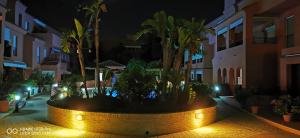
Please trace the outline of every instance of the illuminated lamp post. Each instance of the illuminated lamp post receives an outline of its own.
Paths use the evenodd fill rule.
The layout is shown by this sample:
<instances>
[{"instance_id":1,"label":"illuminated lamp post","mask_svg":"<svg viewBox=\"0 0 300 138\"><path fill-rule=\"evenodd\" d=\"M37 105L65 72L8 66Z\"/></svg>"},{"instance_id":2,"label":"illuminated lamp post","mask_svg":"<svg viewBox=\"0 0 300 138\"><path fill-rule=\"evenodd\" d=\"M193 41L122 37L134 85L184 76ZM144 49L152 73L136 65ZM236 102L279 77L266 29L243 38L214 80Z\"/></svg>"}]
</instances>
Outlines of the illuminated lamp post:
<instances>
[{"instance_id":1,"label":"illuminated lamp post","mask_svg":"<svg viewBox=\"0 0 300 138\"><path fill-rule=\"evenodd\" d=\"M21 97L20 95L15 95L14 99L15 97L15 111L13 112L19 112L19 104Z\"/></svg>"},{"instance_id":2,"label":"illuminated lamp post","mask_svg":"<svg viewBox=\"0 0 300 138\"><path fill-rule=\"evenodd\" d=\"M215 85L213 89L216 95L216 97L219 97L219 94L221 90L220 86L216 85Z\"/></svg>"}]
</instances>

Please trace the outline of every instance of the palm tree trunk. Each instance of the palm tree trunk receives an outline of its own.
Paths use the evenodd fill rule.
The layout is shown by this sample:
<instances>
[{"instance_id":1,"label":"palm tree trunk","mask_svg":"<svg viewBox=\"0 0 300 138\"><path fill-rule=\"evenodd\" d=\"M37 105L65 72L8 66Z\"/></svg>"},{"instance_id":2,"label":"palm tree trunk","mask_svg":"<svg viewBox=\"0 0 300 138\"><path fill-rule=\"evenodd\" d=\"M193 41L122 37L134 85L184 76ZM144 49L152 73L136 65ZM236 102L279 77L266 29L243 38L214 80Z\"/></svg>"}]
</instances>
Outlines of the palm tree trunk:
<instances>
[{"instance_id":1,"label":"palm tree trunk","mask_svg":"<svg viewBox=\"0 0 300 138\"><path fill-rule=\"evenodd\" d=\"M187 68L185 74L185 92L187 92L189 84L191 71L192 61L192 50L189 50L189 54Z\"/></svg>"},{"instance_id":2,"label":"palm tree trunk","mask_svg":"<svg viewBox=\"0 0 300 138\"><path fill-rule=\"evenodd\" d=\"M180 49L176 55L173 66L174 66L174 70L176 74L179 74L180 72L180 67L182 63L183 51L181 50Z\"/></svg>"},{"instance_id":3,"label":"palm tree trunk","mask_svg":"<svg viewBox=\"0 0 300 138\"><path fill-rule=\"evenodd\" d=\"M100 42L99 37L100 37L99 34L99 11L96 16L95 23L95 42L96 58L96 71L95 69L96 75L96 85L98 93L99 95L101 91L100 90L100 79L99 72L100 74L99 65L99 57L100 59L99 54L100 43L99 40Z\"/></svg>"},{"instance_id":4,"label":"palm tree trunk","mask_svg":"<svg viewBox=\"0 0 300 138\"><path fill-rule=\"evenodd\" d=\"M180 69L180 67L182 63L182 59L183 53L181 49L180 52L179 50L175 57L174 64L173 62L174 72L175 74L173 75L179 75L181 74ZM178 99L180 86L178 85L181 83L176 83L178 84L174 84L173 95L174 104L175 103L177 103Z\"/></svg>"},{"instance_id":5,"label":"palm tree trunk","mask_svg":"<svg viewBox=\"0 0 300 138\"><path fill-rule=\"evenodd\" d=\"M88 100L89 98L89 94L87 89L86 80L86 75L85 70L84 59L82 51L82 44L78 44L77 46L78 52L79 63L80 63L81 74L83 78L83 83L85 91L87 98Z\"/></svg>"},{"instance_id":6,"label":"palm tree trunk","mask_svg":"<svg viewBox=\"0 0 300 138\"><path fill-rule=\"evenodd\" d=\"M162 81L161 80L162 84L162 89L161 100L164 101L165 99L165 95L167 92L167 71L168 73L167 63L168 51L167 46L165 42L164 38L162 38L161 44L163 51L163 68L162 79L161 77ZM162 36L164 36L163 34Z\"/></svg>"}]
</instances>

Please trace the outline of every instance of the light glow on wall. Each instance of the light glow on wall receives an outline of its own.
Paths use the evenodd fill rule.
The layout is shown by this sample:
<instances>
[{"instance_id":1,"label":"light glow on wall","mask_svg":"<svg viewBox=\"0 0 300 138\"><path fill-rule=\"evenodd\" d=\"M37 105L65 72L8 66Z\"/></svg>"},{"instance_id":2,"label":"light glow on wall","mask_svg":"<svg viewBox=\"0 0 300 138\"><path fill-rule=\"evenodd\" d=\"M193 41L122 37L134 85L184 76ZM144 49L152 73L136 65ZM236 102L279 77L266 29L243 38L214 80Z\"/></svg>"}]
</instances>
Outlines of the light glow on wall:
<instances>
[{"instance_id":1,"label":"light glow on wall","mask_svg":"<svg viewBox=\"0 0 300 138\"><path fill-rule=\"evenodd\" d=\"M72 121L71 125L72 125L71 127L75 129L84 130L85 128L85 121L83 119L83 112L81 111L72 111L72 114L71 123Z\"/></svg>"},{"instance_id":2,"label":"light glow on wall","mask_svg":"<svg viewBox=\"0 0 300 138\"><path fill-rule=\"evenodd\" d=\"M202 110L196 110L195 113L194 120L194 124L196 127L200 127L202 124L204 117L204 116L202 112Z\"/></svg>"},{"instance_id":3,"label":"light glow on wall","mask_svg":"<svg viewBox=\"0 0 300 138\"><path fill-rule=\"evenodd\" d=\"M100 81L103 81L103 73L99 73L100 79Z\"/></svg>"},{"instance_id":4,"label":"light glow on wall","mask_svg":"<svg viewBox=\"0 0 300 138\"><path fill-rule=\"evenodd\" d=\"M80 121L84 120L83 119L82 115L79 114L75 116L76 120Z\"/></svg>"}]
</instances>

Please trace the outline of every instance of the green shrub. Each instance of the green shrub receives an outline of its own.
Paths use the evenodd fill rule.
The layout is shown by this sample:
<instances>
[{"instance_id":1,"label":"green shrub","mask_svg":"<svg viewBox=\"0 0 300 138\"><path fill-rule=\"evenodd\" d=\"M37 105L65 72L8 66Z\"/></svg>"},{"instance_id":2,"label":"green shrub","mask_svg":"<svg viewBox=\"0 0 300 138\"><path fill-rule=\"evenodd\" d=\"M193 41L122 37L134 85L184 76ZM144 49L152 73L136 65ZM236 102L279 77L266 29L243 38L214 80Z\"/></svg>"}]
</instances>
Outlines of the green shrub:
<instances>
[{"instance_id":1,"label":"green shrub","mask_svg":"<svg viewBox=\"0 0 300 138\"><path fill-rule=\"evenodd\" d=\"M210 96L208 95L212 94L212 87L210 85L198 82L193 82L192 85L193 90L196 92L196 97Z\"/></svg>"},{"instance_id":2,"label":"green shrub","mask_svg":"<svg viewBox=\"0 0 300 138\"><path fill-rule=\"evenodd\" d=\"M116 84L115 85L115 89L119 92L121 97L128 99L129 102L140 102L148 95L150 91L155 89L155 84L156 82L155 75L149 72L147 72L143 66L136 62L133 62L129 64L127 69L123 72L121 74Z\"/></svg>"},{"instance_id":3,"label":"green shrub","mask_svg":"<svg viewBox=\"0 0 300 138\"><path fill-rule=\"evenodd\" d=\"M250 90L248 90L240 88L241 89L236 89L236 93L235 98L241 105L244 109L247 105L247 101L250 96L252 96L252 94Z\"/></svg>"}]
</instances>

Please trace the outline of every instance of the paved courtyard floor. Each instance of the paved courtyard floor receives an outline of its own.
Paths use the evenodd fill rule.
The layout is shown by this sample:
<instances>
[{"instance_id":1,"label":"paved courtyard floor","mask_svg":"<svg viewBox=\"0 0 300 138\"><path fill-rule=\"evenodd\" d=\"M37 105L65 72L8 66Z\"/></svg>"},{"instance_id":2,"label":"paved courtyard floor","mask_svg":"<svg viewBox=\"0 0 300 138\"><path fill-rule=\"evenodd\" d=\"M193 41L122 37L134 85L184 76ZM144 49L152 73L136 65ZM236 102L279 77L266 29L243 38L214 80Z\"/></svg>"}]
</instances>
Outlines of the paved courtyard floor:
<instances>
[{"instance_id":1,"label":"paved courtyard floor","mask_svg":"<svg viewBox=\"0 0 300 138\"><path fill-rule=\"evenodd\" d=\"M295 138L300 136L291 134L271 126L245 113L230 107L222 102L221 100L217 99L218 105L217 107L218 111L218 121L215 123L205 127L200 128L193 130L170 134L167 135L157 136L159 138L226 138ZM65 128L53 125L46 122L46 111L47 113L46 99L49 97L44 95L45 96L39 96L34 98L29 101L25 108L21 109L21 113L15 113L11 115L0 120L0 138L21 137L28 138L47 138L58 137L56 138L65 137L75 137L86 138L95 137L106 138L125 137L116 135L87 132Z\"/></svg>"}]
</instances>

